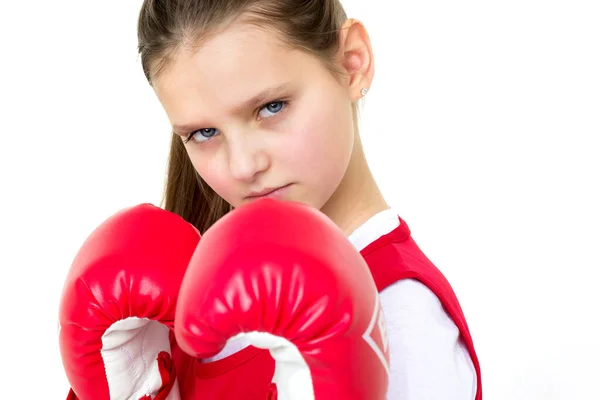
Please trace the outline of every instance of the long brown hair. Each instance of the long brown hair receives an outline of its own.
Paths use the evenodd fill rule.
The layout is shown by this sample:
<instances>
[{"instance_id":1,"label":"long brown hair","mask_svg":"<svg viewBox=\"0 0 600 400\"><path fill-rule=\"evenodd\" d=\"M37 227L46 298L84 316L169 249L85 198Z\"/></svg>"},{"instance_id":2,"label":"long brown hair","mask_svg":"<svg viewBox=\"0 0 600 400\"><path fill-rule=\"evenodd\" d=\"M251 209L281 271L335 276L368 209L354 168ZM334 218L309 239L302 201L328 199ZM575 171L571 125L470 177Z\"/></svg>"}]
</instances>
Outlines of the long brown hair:
<instances>
[{"instance_id":1,"label":"long brown hair","mask_svg":"<svg viewBox=\"0 0 600 400\"><path fill-rule=\"evenodd\" d=\"M258 26L272 28L284 42L318 57L334 75L340 76L341 70L334 60L339 44L339 32L347 17L339 0L145 0L140 11L138 23L138 48L144 73L149 83L169 63L171 55L182 47L193 50L202 38L239 19ZM173 133L168 163L163 203L166 210L176 213L195 226L203 233L216 221L232 209L230 205L210 188L198 174L191 162L180 137ZM354 103L354 118L356 124L358 109Z\"/></svg>"}]
</instances>

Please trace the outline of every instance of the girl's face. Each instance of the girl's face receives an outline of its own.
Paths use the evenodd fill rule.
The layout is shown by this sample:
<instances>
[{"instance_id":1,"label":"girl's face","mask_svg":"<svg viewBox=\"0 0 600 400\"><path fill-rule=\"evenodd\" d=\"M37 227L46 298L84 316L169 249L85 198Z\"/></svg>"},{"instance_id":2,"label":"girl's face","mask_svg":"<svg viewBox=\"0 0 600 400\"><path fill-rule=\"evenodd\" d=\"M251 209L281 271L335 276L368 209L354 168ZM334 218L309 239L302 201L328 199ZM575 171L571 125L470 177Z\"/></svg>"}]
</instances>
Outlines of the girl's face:
<instances>
[{"instance_id":1,"label":"girl's face","mask_svg":"<svg viewBox=\"0 0 600 400\"><path fill-rule=\"evenodd\" d=\"M352 111L352 100L348 86L340 81L317 59L301 51L292 49L282 44L272 32L247 25L233 25L226 30L203 41L200 47L193 52L184 46L173 56L164 70L160 72L153 84L156 93L166 112L176 134L180 135L195 168L208 185L234 207L264 196L299 201L320 209L337 189L345 175L353 152L355 130Z\"/></svg>"}]
</instances>

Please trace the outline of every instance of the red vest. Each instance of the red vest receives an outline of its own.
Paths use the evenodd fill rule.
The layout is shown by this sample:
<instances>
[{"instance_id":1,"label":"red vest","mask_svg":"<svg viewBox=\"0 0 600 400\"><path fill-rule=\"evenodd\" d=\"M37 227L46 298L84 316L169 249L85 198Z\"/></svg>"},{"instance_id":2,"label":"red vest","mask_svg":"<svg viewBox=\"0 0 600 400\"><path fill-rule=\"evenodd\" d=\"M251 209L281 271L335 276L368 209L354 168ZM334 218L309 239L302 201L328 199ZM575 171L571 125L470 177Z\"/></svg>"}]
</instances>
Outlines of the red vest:
<instances>
[{"instance_id":1,"label":"red vest","mask_svg":"<svg viewBox=\"0 0 600 400\"><path fill-rule=\"evenodd\" d=\"M267 350L258 349L250 346L226 358L210 363L202 363L182 352L172 338L172 356L176 368L182 400L218 399L275 400L277 396L275 385L271 383L274 372L274 362ZM379 291L402 279L415 279L427 286L440 300L446 311L458 328L469 352L477 374L477 400L482 398L480 367L467 324L456 295L444 276L421 251L410 235L410 230L401 218L399 227L368 245L361 253L369 266Z\"/></svg>"},{"instance_id":2,"label":"red vest","mask_svg":"<svg viewBox=\"0 0 600 400\"><path fill-rule=\"evenodd\" d=\"M404 279L414 279L419 281L430 289L439 299L445 310L457 327L468 350L477 375L477 390L475 400L482 400L482 395L480 366L466 320L458 300L451 286L445 277L423 253L412 238L410 230L406 223L400 218L400 226L388 234L381 237L363 249L361 253L369 266L379 292L395 282Z\"/></svg>"}]
</instances>

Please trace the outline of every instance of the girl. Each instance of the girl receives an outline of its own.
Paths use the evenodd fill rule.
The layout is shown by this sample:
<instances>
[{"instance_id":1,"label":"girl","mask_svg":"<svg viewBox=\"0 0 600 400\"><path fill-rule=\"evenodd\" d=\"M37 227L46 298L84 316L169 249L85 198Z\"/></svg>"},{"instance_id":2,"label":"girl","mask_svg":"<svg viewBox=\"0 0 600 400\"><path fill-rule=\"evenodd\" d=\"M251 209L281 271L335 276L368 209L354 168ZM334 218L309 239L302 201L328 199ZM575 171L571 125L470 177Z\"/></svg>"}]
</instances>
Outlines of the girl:
<instances>
[{"instance_id":1,"label":"girl","mask_svg":"<svg viewBox=\"0 0 600 400\"><path fill-rule=\"evenodd\" d=\"M357 103L368 91L374 75L374 58L366 28L357 20L348 19L339 0L145 0L138 21L139 50L144 73L165 110L173 130L165 194L165 208L179 215L203 232L232 208L265 196L302 202L322 211L343 230L368 263L378 287L387 324L391 356L389 399L419 400L424 399L481 399L479 364L466 323L450 285L413 242L407 225L389 208L368 168L357 127ZM261 351L240 341L230 343L213 359L192 362L174 349L173 354L183 398L189 398L190 391L206 398L235 398L267 398L270 363Z\"/></svg>"}]
</instances>

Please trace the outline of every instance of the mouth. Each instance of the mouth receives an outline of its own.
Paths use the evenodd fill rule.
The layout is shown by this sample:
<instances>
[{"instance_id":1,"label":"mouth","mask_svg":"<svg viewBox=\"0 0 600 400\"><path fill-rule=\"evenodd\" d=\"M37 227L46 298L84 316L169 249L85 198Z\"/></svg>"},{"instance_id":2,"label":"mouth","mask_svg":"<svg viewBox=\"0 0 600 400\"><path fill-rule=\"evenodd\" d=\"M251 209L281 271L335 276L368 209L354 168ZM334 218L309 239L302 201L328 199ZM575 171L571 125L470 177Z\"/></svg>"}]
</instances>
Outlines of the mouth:
<instances>
[{"instance_id":1,"label":"mouth","mask_svg":"<svg viewBox=\"0 0 600 400\"><path fill-rule=\"evenodd\" d=\"M254 200L262 198L279 198L283 196L287 190L292 184L288 184L283 186L274 188L266 188L262 190L257 192L253 192L245 198L250 200Z\"/></svg>"}]
</instances>

